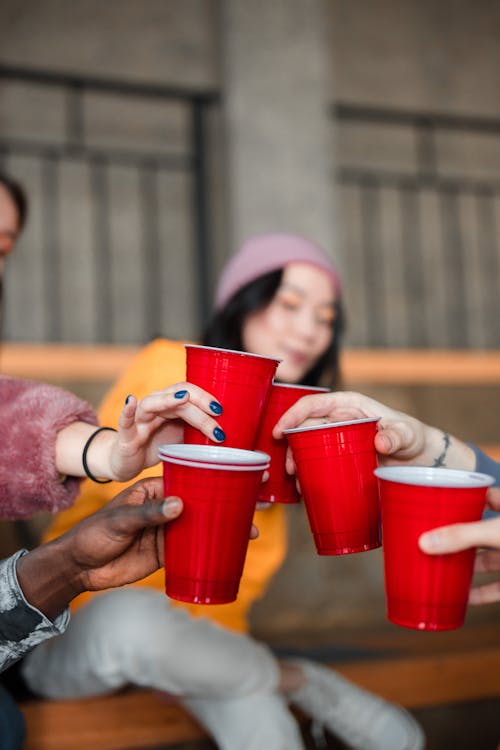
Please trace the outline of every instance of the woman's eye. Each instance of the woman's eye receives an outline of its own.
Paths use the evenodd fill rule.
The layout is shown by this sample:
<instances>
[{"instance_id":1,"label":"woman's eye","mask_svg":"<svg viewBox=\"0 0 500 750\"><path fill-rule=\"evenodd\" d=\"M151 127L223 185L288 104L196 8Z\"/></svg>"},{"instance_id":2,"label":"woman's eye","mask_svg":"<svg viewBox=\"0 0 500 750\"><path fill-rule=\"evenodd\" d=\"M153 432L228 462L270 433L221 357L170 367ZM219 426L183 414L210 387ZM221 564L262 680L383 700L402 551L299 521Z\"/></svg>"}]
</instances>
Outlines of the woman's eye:
<instances>
[{"instance_id":1,"label":"woman's eye","mask_svg":"<svg viewBox=\"0 0 500 750\"><path fill-rule=\"evenodd\" d=\"M278 299L279 302L284 309L289 310L297 310L301 302L294 297L282 295Z\"/></svg>"},{"instance_id":2,"label":"woman's eye","mask_svg":"<svg viewBox=\"0 0 500 750\"><path fill-rule=\"evenodd\" d=\"M324 314L318 316L317 320L319 324L332 328L334 324L335 318L335 316L333 312L332 313Z\"/></svg>"}]
</instances>

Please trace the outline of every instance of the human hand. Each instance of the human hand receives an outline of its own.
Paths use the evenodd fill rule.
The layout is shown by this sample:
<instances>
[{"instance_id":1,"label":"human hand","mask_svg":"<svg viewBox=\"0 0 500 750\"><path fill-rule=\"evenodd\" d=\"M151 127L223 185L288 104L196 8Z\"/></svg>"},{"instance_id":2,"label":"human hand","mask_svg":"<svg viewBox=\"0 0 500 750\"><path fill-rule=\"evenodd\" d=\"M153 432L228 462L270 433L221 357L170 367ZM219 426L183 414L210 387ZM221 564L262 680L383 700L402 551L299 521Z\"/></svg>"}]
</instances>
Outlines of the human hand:
<instances>
[{"instance_id":1,"label":"human hand","mask_svg":"<svg viewBox=\"0 0 500 750\"><path fill-rule=\"evenodd\" d=\"M118 433L111 444L109 475L122 482L132 478L145 468L158 463L158 448L161 444L182 442L185 422L197 428L216 443L221 443L225 436L214 417L222 414L222 407L212 395L192 384L183 382L175 384L164 390L152 393L138 402L134 396L129 396L120 416Z\"/></svg>"},{"instance_id":2,"label":"human hand","mask_svg":"<svg viewBox=\"0 0 500 750\"><path fill-rule=\"evenodd\" d=\"M72 560L75 570L80 571L81 591L93 591L116 587L139 580L152 573L163 565L163 525L181 515L183 503L178 497L164 498L162 477L142 479L123 491L99 511L80 522L59 539L64 543ZM255 538L259 535L256 527L252 526L250 538Z\"/></svg>"},{"instance_id":3,"label":"human hand","mask_svg":"<svg viewBox=\"0 0 500 750\"><path fill-rule=\"evenodd\" d=\"M447 446L446 463L442 465L473 469L475 464L473 451L463 443L455 438L448 437L450 444L446 446L443 432L437 428L429 426L411 416L393 409L373 399L355 392L331 392L303 396L279 420L273 431L273 436L278 439L283 436L283 430L306 424L341 421L364 418L379 418L375 440L375 445L381 465L411 464L418 465L434 465ZM287 472L294 473L293 459L289 450L287 456Z\"/></svg>"},{"instance_id":4,"label":"human hand","mask_svg":"<svg viewBox=\"0 0 500 750\"><path fill-rule=\"evenodd\" d=\"M52 619L63 610L73 598L84 591L96 591L124 585L142 579L163 565L163 525L178 517L182 511L182 501L177 497L164 498L162 477L142 479L124 490L100 510L84 519L63 535L27 553L17 561L17 575L26 600ZM250 539L259 536L256 527L252 525Z\"/></svg>"},{"instance_id":5,"label":"human hand","mask_svg":"<svg viewBox=\"0 0 500 750\"><path fill-rule=\"evenodd\" d=\"M139 481L124 490L97 512L79 522L72 529L55 541L63 545L68 567L73 571L78 588L82 591L92 591L115 587L141 579L158 569L163 563L163 525L179 516L182 510L182 502L178 497L164 498L163 482L160 476Z\"/></svg>"},{"instance_id":6,"label":"human hand","mask_svg":"<svg viewBox=\"0 0 500 750\"><path fill-rule=\"evenodd\" d=\"M475 547L490 548L479 550L476 555L474 571L478 573L490 573L500 571L500 517L476 522L455 524L437 528L422 534L419 539L419 546L422 551L428 554L447 554ZM469 603L476 605L500 601L500 580L472 587L469 596ZM500 488L493 488L487 491L487 506L500 513Z\"/></svg>"},{"instance_id":7,"label":"human hand","mask_svg":"<svg viewBox=\"0 0 500 750\"><path fill-rule=\"evenodd\" d=\"M126 584L147 576L161 566L163 558L162 528L165 523L175 518L182 512L182 502L177 498L164 499L162 478L154 478L140 481L123 491L108 504L92 515L82 520L69 531L51 542L36 548L20 558L17 563L17 575L26 600L52 618L65 608L69 601L84 590L98 590Z\"/></svg>"}]
</instances>

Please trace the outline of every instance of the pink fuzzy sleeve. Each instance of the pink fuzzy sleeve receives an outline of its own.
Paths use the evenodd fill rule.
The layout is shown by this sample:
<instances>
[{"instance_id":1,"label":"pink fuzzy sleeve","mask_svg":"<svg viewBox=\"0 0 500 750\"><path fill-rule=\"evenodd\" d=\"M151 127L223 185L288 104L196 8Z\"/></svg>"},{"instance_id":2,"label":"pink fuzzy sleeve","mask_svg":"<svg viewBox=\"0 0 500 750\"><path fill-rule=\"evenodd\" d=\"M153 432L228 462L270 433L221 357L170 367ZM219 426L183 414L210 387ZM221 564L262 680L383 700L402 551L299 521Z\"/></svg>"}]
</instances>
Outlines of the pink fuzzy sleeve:
<instances>
[{"instance_id":1,"label":"pink fuzzy sleeve","mask_svg":"<svg viewBox=\"0 0 500 750\"><path fill-rule=\"evenodd\" d=\"M59 430L78 420L97 425L96 414L90 405L63 389L38 382L0 377L0 517L7 519L28 517L40 511L54 512L69 506L75 501L81 479L70 476L62 483L55 464L55 440Z\"/></svg>"}]
</instances>

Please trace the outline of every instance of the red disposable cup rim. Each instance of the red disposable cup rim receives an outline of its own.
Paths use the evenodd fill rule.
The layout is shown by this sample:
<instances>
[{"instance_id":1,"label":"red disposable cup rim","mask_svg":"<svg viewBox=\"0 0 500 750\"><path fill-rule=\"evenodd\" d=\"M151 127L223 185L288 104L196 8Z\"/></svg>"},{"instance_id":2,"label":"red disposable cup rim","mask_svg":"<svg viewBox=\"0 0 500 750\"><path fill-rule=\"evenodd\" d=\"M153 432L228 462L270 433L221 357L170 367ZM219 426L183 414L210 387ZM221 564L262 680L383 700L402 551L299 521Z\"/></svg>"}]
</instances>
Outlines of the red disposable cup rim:
<instances>
[{"instance_id":1,"label":"red disposable cup rim","mask_svg":"<svg viewBox=\"0 0 500 750\"><path fill-rule=\"evenodd\" d=\"M269 357L252 353L216 347L211 347L202 345L192 344L185 344L185 349L199 349L209 351L215 351L247 357L257 358L279 363L283 361L281 358Z\"/></svg>"},{"instance_id":2,"label":"red disposable cup rim","mask_svg":"<svg viewBox=\"0 0 500 750\"><path fill-rule=\"evenodd\" d=\"M270 462L270 456L263 452L228 447L191 444L166 444L159 447L158 454L162 461L188 466L229 470L242 470L247 471L268 469Z\"/></svg>"},{"instance_id":3,"label":"red disposable cup rim","mask_svg":"<svg viewBox=\"0 0 500 750\"><path fill-rule=\"evenodd\" d=\"M380 467L374 470L375 475L382 480L408 485L445 488L471 488L486 487L494 484L495 480L492 476L476 472L438 467L408 466L393 466L391 467Z\"/></svg>"},{"instance_id":4,"label":"red disposable cup rim","mask_svg":"<svg viewBox=\"0 0 500 750\"><path fill-rule=\"evenodd\" d=\"M294 428L290 428L283 431L284 435L313 431L323 429L327 429L336 428L364 423L377 422L379 421L380 417L374 418L366 418L325 423Z\"/></svg>"}]
</instances>

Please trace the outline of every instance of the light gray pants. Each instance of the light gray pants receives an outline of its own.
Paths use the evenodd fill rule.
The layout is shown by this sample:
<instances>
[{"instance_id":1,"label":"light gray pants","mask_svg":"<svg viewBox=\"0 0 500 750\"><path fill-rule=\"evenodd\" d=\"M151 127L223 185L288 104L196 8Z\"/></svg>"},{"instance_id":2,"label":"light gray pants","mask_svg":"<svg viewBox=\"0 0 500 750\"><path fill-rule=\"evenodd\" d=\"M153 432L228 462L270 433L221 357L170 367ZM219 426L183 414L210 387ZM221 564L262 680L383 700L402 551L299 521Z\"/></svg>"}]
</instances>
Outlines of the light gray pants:
<instances>
[{"instance_id":1,"label":"light gray pants","mask_svg":"<svg viewBox=\"0 0 500 750\"><path fill-rule=\"evenodd\" d=\"M185 706L210 731L221 750L304 750L297 725L283 699L276 691L279 672L277 662L268 648L246 636L229 631L204 618L193 618L186 611L172 606L162 593L151 589L130 587L100 594L75 614L64 634L41 644L23 662L23 675L31 689L48 698L75 698L109 693L130 684L153 688L177 695Z\"/></svg>"}]
</instances>

